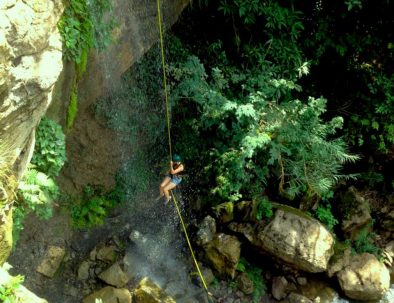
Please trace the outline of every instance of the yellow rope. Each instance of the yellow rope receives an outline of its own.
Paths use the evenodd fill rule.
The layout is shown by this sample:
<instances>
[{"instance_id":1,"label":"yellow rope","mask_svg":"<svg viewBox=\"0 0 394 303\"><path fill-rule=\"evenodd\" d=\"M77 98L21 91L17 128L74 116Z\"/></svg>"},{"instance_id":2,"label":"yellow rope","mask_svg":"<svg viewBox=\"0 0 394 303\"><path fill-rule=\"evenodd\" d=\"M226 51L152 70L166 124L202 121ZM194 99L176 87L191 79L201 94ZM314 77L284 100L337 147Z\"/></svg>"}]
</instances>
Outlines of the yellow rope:
<instances>
[{"instance_id":1,"label":"yellow rope","mask_svg":"<svg viewBox=\"0 0 394 303\"><path fill-rule=\"evenodd\" d=\"M167 125L168 135L168 140L170 160L172 160L172 147L171 142L170 121L170 117L169 113L167 84L166 75L164 51L163 38L162 21L161 17L160 0L157 0L157 10L159 29L160 38L161 56L162 62L163 80L163 84L165 96L166 108ZM189 248L197 270L203 285L206 291L208 296L210 296L207 285L203 276L201 272L200 268L196 259L194 253L191 243L189 239L185 224L183 219L175 196L173 192L171 192L174 203L182 226Z\"/></svg>"},{"instance_id":2,"label":"yellow rope","mask_svg":"<svg viewBox=\"0 0 394 303\"><path fill-rule=\"evenodd\" d=\"M162 62L163 80L163 84L165 96L166 112L167 121L168 139L170 162L172 159L172 149L171 142L170 123L170 119L168 101L168 95L166 75L165 62L164 52L163 37L162 22L161 17L160 0L157 0L157 12L158 16L159 32L160 38L161 56Z\"/></svg>"}]
</instances>

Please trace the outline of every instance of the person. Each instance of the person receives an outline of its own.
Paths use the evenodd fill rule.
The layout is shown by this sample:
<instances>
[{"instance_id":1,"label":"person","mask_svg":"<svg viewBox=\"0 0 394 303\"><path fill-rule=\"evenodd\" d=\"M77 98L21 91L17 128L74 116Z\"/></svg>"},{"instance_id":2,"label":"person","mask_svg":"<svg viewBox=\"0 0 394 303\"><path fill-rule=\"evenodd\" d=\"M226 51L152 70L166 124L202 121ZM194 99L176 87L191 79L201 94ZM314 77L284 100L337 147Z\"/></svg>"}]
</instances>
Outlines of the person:
<instances>
[{"instance_id":1,"label":"person","mask_svg":"<svg viewBox=\"0 0 394 303\"><path fill-rule=\"evenodd\" d=\"M174 189L176 186L180 184L182 180L182 176L179 174L184 170L184 166L181 162L182 160L180 156L176 154L174 154L172 158L172 161L170 161L170 170L168 171L166 176L160 185L160 194L159 198L163 197L164 195L165 199L165 204L167 204L171 199L170 190Z\"/></svg>"}]
</instances>

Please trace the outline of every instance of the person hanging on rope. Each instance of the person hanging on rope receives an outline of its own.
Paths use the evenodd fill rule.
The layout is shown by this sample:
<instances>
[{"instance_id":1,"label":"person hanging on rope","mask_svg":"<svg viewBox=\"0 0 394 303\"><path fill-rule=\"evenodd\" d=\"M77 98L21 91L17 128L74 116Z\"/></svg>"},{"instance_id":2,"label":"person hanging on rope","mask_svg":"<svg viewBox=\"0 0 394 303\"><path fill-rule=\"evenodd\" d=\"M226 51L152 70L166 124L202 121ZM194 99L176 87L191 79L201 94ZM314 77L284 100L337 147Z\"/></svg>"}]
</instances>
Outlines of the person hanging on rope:
<instances>
[{"instance_id":1,"label":"person hanging on rope","mask_svg":"<svg viewBox=\"0 0 394 303\"><path fill-rule=\"evenodd\" d=\"M166 176L160 185L160 194L159 198L165 196L165 204L167 204L171 199L170 190L174 189L176 186L180 184L182 180L182 176L179 174L184 170L184 166L181 162L182 160L180 156L176 154L174 154L172 158L172 161L170 161L170 170L168 171Z\"/></svg>"}]
</instances>

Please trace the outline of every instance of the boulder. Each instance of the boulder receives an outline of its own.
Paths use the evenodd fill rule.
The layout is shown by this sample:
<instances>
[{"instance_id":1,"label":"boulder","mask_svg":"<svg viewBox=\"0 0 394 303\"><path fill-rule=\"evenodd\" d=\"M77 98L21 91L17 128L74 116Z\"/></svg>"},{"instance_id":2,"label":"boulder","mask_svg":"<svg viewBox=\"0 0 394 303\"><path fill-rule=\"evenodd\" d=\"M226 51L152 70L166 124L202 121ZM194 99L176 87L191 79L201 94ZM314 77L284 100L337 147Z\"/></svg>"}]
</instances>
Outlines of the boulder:
<instances>
[{"instance_id":1,"label":"boulder","mask_svg":"<svg viewBox=\"0 0 394 303\"><path fill-rule=\"evenodd\" d=\"M213 238L216 233L216 224L215 219L210 216L206 216L200 224L199 224L198 228L196 243L202 246L210 242Z\"/></svg>"},{"instance_id":2,"label":"boulder","mask_svg":"<svg viewBox=\"0 0 394 303\"><path fill-rule=\"evenodd\" d=\"M351 249L349 248L347 248L344 252L343 254L338 257L334 256L332 259L337 259L335 260L330 260L329 267L328 265L327 273L330 278L334 276L337 273L350 264L351 253Z\"/></svg>"},{"instance_id":3,"label":"boulder","mask_svg":"<svg viewBox=\"0 0 394 303\"><path fill-rule=\"evenodd\" d=\"M330 233L320 222L293 208L283 206L283 209L278 209L275 214L274 218L264 229L257 231L257 241L254 242L263 250L292 265L297 268L313 273L326 271L328 262L333 253L334 238Z\"/></svg>"},{"instance_id":4,"label":"boulder","mask_svg":"<svg viewBox=\"0 0 394 303\"><path fill-rule=\"evenodd\" d=\"M384 263L387 267L389 269L391 280L394 281L394 241L392 241L388 243L383 250L383 251L382 255L384 259L383 260Z\"/></svg>"},{"instance_id":5,"label":"boulder","mask_svg":"<svg viewBox=\"0 0 394 303\"><path fill-rule=\"evenodd\" d=\"M300 294L298 294L293 292L289 294L286 301L289 303L313 303L313 301L306 297Z\"/></svg>"},{"instance_id":6,"label":"boulder","mask_svg":"<svg viewBox=\"0 0 394 303\"><path fill-rule=\"evenodd\" d=\"M91 265L89 261L83 261L78 268L78 279L81 280L87 280L89 277L89 270Z\"/></svg>"},{"instance_id":7,"label":"boulder","mask_svg":"<svg viewBox=\"0 0 394 303\"><path fill-rule=\"evenodd\" d=\"M37 271L38 272L48 277L52 278L58 269L64 257L65 253L65 249L62 247L54 246L50 246L47 251L43 259L36 269Z\"/></svg>"},{"instance_id":8,"label":"boulder","mask_svg":"<svg viewBox=\"0 0 394 303\"><path fill-rule=\"evenodd\" d=\"M352 256L350 260L350 264L340 271L337 276L341 288L349 298L364 301L373 300L377 300L390 288L390 277L388 269L383 264L378 261L374 255L366 253L363 254Z\"/></svg>"},{"instance_id":9,"label":"boulder","mask_svg":"<svg viewBox=\"0 0 394 303\"><path fill-rule=\"evenodd\" d=\"M317 279L319 278L309 277L306 284L298 286L297 292L308 298L314 302L327 303L337 302L333 300L337 295L336 291L332 288L330 284L324 281Z\"/></svg>"},{"instance_id":10,"label":"boulder","mask_svg":"<svg viewBox=\"0 0 394 303\"><path fill-rule=\"evenodd\" d=\"M85 298L83 299L83 303L97 303L96 299L101 299L103 303L131 303L132 301L130 292L126 289L120 289L108 286L107 286L91 294Z\"/></svg>"},{"instance_id":11,"label":"boulder","mask_svg":"<svg viewBox=\"0 0 394 303\"><path fill-rule=\"evenodd\" d=\"M166 294L161 288L148 278L142 279L133 293L133 303L176 303L175 299Z\"/></svg>"},{"instance_id":12,"label":"boulder","mask_svg":"<svg viewBox=\"0 0 394 303\"><path fill-rule=\"evenodd\" d=\"M285 298L287 294L286 291L287 285L288 287L288 282L285 277L281 276L279 277L274 277L272 281L272 293L273 297L277 300L281 300Z\"/></svg>"},{"instance_id":13,"label":"boulder","mask_svg":"<svg viewBox=\"0 0 394 303\"><path fill-rule=\"evenodd\" d=\"M122 269L119 264L120 263L116 263L110 267L99 275L99 278L108 284L119 288L123 287L129 280L128 276L126 274Z\"/></svg>"},{"instance_id":14,"label":"boulder","mask_svg":"<svg viewBox=\"0 0 394 303\"><path fill-rule=\"evenodd\" d=\"M240 257L241 248L241 244L239 240L234 236L228 235L221 233L215 234L215 236L211 242L210 242L204 247L207 259L220 276L225 277L229 277L233 279L235 275L235 271Z\"/></svg>"},{"instance_id":15,"label":"boulder","mask_svg":"<svg viewBox=\"0 0 394 303\"><path fill-rule=\"evenodd\" d=\"M108 246L106 246L99 248L97 248L97 252L95 258L98 260L109 263L112 263L117 260L115 259L117 258L116 247L112 245Z\"/></svg>"}]
</instances>

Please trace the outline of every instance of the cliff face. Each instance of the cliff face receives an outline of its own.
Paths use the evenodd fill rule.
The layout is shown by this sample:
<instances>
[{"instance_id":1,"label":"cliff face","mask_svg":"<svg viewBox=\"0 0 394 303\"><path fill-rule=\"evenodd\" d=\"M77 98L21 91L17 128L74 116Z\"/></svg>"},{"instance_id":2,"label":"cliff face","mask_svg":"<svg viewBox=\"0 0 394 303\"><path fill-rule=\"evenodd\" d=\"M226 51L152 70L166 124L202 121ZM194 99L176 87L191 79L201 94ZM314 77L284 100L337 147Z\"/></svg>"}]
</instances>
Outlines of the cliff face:
<instances>
[{"instance_id":1,"label":"cliff face","mask_svg":"<svg viewBox=\"0 0 394 303\"><path fill-rule=\"evenodd\" d=\"M157 41L159 36L157 18L157 0L148 1L136 0L118 0L113 2L114 8L112 14L117 25L113 32L114 41L106 51L102 53L92 50L89 55L87 70L78 86L78 113L73 127L67 134L67 154L68 160L62 172L61 185L67 191L72 192L76 189L80 190L85 184L98 184L103 185L107 188L111 188L114 184L114 175L122 161L122 155L133 153L127 146L122 146L113 132L103 127L92 115L91 106L99 96L117 86L121 75L127 70ZM70 90L70 80L73 76L73 68L68 62L60 79L56 85L53 104L49 110L50 116L64 125ZM187 6L189 0L161 0L164 27L168 28L175 23L183 9Z\"/></svg>"},{"instance_id":2,"label":"cliff face","mask_svg":"<svg viewBox=\"0 0 394 303\"><path fill-rule=\"evenodd\" d=\"M23 1L19 0L3 0L0 4L0 137L8 155L11 155L10 162L18 165L16 170L18 177L22 174L29 155L34 143L34 128L46 111L52 99L53 88L63 67L62 60L62 44L57 28L58 21L63 11L62 0Z\"/></svg>"},{"instance_id":3,"label":"cliff face","mask_svg":"<svg viewBox=\"0 0 394 303\"><path fill-rule=\"evenodd\" d=\"M15 175L17 179L21 177L34 149L34 134L35 128L51 102L54 85L63 67L62 58L62 43L56 26L63 11L63 5L61 0L43 0L37 1L15 0L1 0L0 5L0 151L2 176L13 169ZM11 199L5 198L0 208L0 265L4 262L8 255L12 245L11 231L12 227L12 218L9 204ZM2 192L10 191L3 177L0 184Z\"/></svg>"},{"instance_id":4,"label":"cliff face","mask_svg":"<svg viewBox=\"0 0 394 303\"><path fill-rule=\"evenodd\" d=\"M41 118L46 114L64 125L74 73L74 63L62 61L62 44L57 25L64 8L63 0L0 0L0 152L2 168L6 158L6 166L12 168L17 180L22 176L33 152L35 140L35 129ZM128 0L113 0L113 15L117 25L113 33L115 41L103 54L92 50L89 56L88 68L78 87L79 97L78 114L74 127L67 135L68 161L63 173L62 184L69 190L79 189L87 183L104 185L110 188L113 184L113 176L121 161L122 148L112 132L102 127L89 112L90 105L107 90L115 86L120 76L158 40L157 10L156 1ZM4 226L11 226L9 207L0 207L0 251L0 265L5 259L11 244L8 240L9 228ZM171 26L188 3L188 0L162 0L162 11L165 27ZM1 193L4 193L4 184L0 184Z\"/></svg>"}]
</instances>

